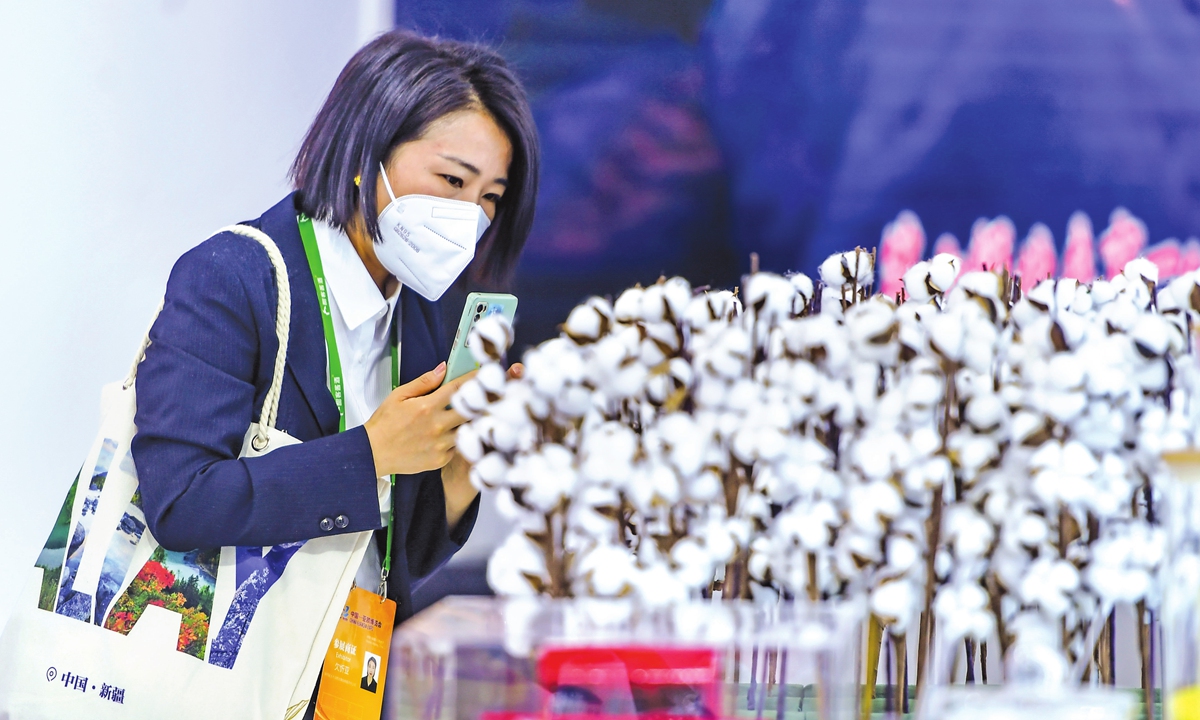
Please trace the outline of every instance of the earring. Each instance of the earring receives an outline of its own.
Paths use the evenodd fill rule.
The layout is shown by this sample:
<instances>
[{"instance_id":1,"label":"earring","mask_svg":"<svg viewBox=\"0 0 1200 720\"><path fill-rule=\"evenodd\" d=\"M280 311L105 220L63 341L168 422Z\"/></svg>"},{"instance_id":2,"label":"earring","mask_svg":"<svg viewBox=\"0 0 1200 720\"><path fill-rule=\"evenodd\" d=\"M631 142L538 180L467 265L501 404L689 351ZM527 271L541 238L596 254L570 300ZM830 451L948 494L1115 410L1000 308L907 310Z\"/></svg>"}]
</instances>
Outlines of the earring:
<instances>
[{"instance_id":1,"label":"earring","mask_svg":"<svg viewBox=\"0 0 1200 720\"><path fill-rule=\"evenodd\" d=\"M361 182L361 175L357 175L354 179L354 184L357 186L355 187L360 186Z\"/></svg>"}]
</instances>

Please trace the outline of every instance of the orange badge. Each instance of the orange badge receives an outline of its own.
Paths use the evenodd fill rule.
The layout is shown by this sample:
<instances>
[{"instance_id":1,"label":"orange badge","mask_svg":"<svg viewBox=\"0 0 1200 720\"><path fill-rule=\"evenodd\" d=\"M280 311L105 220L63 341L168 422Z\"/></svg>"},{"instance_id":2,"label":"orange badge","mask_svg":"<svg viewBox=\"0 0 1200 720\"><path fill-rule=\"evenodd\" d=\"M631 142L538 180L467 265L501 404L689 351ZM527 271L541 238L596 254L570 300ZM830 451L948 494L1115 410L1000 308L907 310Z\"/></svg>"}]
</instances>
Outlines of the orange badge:
<instances>
[{"instance_id":1,"label":"orange badge","mask_svg":"<svg viewBox=\"0 0 1200 720\"><path fill-rule=\"evenodd\" d=\"M381 715L387 664L396 606L393 600L381 601L379 596L355 586L351 591L324 661L315 712L317 720L346 720L361 718L377 718Z\"/></svg>"}]
</instances>

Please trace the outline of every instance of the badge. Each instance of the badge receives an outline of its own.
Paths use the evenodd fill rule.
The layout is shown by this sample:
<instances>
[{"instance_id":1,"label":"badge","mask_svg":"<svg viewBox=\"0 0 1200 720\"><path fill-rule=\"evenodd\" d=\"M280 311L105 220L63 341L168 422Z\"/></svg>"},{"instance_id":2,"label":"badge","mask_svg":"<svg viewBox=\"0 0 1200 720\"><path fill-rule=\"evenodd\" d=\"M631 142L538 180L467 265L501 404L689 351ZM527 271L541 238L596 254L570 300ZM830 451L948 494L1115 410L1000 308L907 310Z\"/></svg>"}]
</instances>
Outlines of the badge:
<instances>
[{"instance_id":1,"label":"badge","mask_svg":"<svg viewBox=\"0 0 1200 720\"><path fill-rule=\"evenodd\" d=\"M352 587L325 658L315 710L317 720L357 720L361 718L377 718L381 717L385 678L396 605L392 600L381 600L380 596L358 587Z\"/></svg>"}]
</instances>

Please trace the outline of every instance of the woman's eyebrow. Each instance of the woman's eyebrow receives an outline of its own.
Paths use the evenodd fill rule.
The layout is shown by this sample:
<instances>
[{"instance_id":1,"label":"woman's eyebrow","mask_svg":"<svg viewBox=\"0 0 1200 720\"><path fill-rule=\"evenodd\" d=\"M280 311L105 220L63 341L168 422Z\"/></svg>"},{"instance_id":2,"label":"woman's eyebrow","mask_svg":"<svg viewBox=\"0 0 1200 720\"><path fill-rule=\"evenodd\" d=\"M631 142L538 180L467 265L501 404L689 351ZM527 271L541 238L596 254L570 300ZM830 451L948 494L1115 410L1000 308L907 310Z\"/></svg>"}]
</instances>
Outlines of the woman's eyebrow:
<instances>
[{"instance_id":1,"label":"woman's eyebrow","mask_svg":"<svg viewBox=\"0 0 1200 720\"><path fill-rule=\"evenodd\" d=\"M459 165L476 176L482 174L477 167L466 161L454 156L443 154L439 154L440 157L455 163ZM507 188L509 182L504 178L496 178L495 182Z\"/></svg>"}]
</instances>

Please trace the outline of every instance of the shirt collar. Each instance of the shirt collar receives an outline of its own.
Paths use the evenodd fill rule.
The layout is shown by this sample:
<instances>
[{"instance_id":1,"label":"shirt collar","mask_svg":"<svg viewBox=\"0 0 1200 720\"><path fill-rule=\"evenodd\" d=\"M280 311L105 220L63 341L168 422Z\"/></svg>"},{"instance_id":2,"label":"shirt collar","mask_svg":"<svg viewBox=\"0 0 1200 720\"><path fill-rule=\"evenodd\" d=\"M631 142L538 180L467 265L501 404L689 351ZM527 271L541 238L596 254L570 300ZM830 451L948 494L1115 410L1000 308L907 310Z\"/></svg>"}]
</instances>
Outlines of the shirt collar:
<instances>
[{"instance_id":1,"label":"shirt collar","mask_svg":"<svg viewBox=\"0 0 1200 720\"><path fill-rule=\"evenodd\" d=\"M344 232L324 222L313 220L314 232L327 283L348 330L354 330L370 319L375 318L383 312L390 317L400 295L401 286L398 282L388 297L384 297Z\"/></svg>"}]
</instances>

